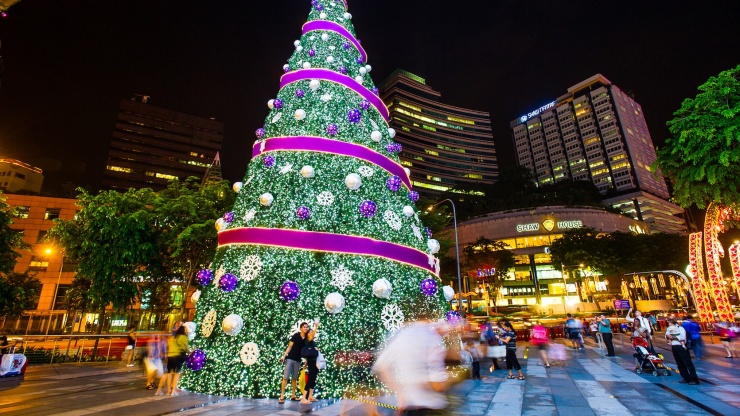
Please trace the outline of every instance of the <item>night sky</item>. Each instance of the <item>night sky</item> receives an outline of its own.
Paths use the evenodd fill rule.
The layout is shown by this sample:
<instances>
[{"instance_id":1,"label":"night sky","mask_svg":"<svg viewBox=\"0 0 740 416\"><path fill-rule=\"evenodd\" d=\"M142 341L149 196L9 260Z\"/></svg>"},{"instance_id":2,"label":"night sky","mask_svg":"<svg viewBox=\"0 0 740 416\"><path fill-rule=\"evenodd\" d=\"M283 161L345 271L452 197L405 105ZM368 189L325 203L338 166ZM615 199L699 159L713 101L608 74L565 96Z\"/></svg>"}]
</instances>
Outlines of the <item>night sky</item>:
<instances>
[{"instance_id":1,"label":"night sky","mask_svg":"<svg viewBox=\"0 0 740 416\"><path fill-rule=\"evenodd\" d=\"M200 116L213 117L226 123L221 161L226 179L239 181L245 173L256 128L262 125L267 112L266 102L276 95L283 65L292 53L311 4L309 0L230 1L224 0L23 0L9 10L7 19L0 19L1 52L6 68L0 89L0 156L16 158L45 169L44 194L54 193L67 180L79 185L97 185L103 170L119 100L135 94L149 95L151 104ZM624 90L632 92L643 108L655 144L663 143L668 133L665 123L685 98L692 97L707 78L740 63L740 2L732 1L525 1L348 0L357 33L369 55L373 80L378 84L397 67L424 77L448 104L490 112L500 167L515 164L508 127L509 121L567 93L567 88L599 72Z\"/></svg>"}]
</instances>

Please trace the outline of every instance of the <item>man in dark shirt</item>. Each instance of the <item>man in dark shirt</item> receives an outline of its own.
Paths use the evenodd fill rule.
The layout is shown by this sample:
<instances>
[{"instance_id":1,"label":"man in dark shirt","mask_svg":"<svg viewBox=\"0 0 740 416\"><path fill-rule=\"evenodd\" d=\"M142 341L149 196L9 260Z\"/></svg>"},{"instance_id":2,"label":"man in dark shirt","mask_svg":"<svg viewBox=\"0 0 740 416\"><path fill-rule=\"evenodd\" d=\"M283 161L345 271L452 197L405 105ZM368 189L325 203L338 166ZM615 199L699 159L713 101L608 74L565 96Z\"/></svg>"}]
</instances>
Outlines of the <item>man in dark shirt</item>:
<instances>
[{"instance_id":1,"label":"man in dark shirt","mask_svg":"<svg viewBox=\"0 0 740 416\"><path fill-rule=\"evenodd\" d=\"M281 393L279 399L279 403L284 403L284 396L285 388L289 379L291 380L290 400L297 401L301 400L295 395L296 387L300 371L301 361L301 351L305 344L306 340L306 335L309 329L308 323L302 322L300 325L300 331L293 335L284 354L281 359L285 364L284 372L281 387Z\"/></svg>"}]
</instances>

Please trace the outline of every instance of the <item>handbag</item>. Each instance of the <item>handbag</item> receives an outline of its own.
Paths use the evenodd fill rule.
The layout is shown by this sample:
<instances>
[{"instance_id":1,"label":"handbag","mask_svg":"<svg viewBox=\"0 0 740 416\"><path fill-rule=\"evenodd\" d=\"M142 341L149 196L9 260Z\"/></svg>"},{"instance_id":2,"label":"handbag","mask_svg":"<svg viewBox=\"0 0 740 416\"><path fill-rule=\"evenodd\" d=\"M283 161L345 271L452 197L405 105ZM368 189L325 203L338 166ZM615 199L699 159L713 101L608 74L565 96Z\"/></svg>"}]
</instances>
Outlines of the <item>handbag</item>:
<instances>
[{"instance_id":1,"label":"handbag","mask_svg":"<svg viewBox=\"0 0 740 416\"><path fill-rule=\"evenodd\" d=\"M487 357L496 358L501 358L506 356L506 346L502 345L497 345L499 346L488 346L487 351Z\"/></svg>"},{"instance_id":2,"label":"handbag","mask_svg":"<svg viewBox=\"0 0 740 416\"><path fill-rule=\"evenodd\" d=\"M302 348L301 353L301 357L304 358L317 358L319 354L319 353L314 342L310 341Z\"/></svg>"},{"instance_id":3,"label":"handbag","mask_svg":"<svg viewBox=\"0 0 740 416\"><path fill-rule=\"evenodd\" d=\"M326 367L326 360L323 355L319 351L318 353L316 365L319 370L324 370Z\"/></svg>"}]
</instances>

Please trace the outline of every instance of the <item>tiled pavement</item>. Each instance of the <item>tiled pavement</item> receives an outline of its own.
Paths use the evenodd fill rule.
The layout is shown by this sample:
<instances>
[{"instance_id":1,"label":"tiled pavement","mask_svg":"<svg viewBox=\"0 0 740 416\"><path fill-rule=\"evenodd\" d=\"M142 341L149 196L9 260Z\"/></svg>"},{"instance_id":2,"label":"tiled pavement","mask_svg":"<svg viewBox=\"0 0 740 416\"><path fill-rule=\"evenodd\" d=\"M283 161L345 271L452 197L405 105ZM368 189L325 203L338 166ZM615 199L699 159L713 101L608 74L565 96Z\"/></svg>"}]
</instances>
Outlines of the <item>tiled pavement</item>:
<instances>
[{"instance_id":1,"label":"tiled pavement","mask_svg":"<svg viewBox=\"0 0 740 416\"><path fill-rule=\"evenodd\" d=\"M581 352L573 351L565 364L545 369L534 355L521 361L527 378L523 381L506 379L506 370L499 370L490 374L484 369L484 378L480 381L469 380L455 387L453 393L454 415L573 415L577 416L596 415L616 416L629 415L740 415L740 359L728 360L723 358L723 351L715 345L709 347L711 356L703 361L695 361L702 383L699 387L679 384L680 377L676 374L670 377L635 374L630 348L618 349L619 358L605 358L592 346ZM0 414L9 415L197 415L299 415L308 413L323 416L345 415L356 416L369 414L374 410L383 415L395 414L391 409L351 400L323 400L311 407L289 402L281 406L275 399L236 399L188 393L178 397L158 396L142 388L144 378L138 370L130 370L117 364L67 364L30 367L24 379L0 379ZM668 366L673 367L671 352L663 350ZM518 355L529 355L523 346Z\"/></svg>"}]
</instances>

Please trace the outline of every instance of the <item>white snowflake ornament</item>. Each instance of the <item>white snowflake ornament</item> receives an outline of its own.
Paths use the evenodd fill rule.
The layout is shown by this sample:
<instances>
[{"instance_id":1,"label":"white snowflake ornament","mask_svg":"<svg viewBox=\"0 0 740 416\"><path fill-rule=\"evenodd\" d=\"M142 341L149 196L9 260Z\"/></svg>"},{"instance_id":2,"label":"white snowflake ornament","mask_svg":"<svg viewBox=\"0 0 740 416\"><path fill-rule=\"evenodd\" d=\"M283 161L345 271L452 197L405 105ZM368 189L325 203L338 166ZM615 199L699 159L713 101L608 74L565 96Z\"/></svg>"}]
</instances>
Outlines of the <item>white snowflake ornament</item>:
<instances>
[{"instance_id":1,"label":"white snowflake ornament","mask_svg":"<svg viewBox=\"0 0 740 416\"><path fill-rule=\"evenodd\" d=\"M331 192L327 191L322 191L317 197L317 201L319 205L324 206L329 206L333 204L335 198L333 194Z\"/></svg>"},{"instance_id":2,"label":"white snowflake ornament","mask_svg":"<svg viewBox=\"0 0 740 416\"><path fill-rule=\"evenodd\" d=\"M355 272L345 268L342 264L339 268L335 269L330 272L332 276L332 280L330 284L336 287L340 290L344 290L345 288L354 284L352 277Z\"/></svg>"},{"instance_id":3,"label":"white snowflake ornament","mask_svg":"<svg viewBox=\"0 0 740 416\"><path fill-rule=\"evenodd\" d=\"M282 115L281 111L280 113L278 113L272 118L271 123L275 123L281 119Z\"/></svg>"},{"instance_id":4,"label":"white snowflake ornament","mask_svg":"<svg viewBox=\"0 0 740 416\"><path fill-rule=\"evenodd\" d=\"M262 260L256 255L248 255L243 261L239 269L239 273L242 280L246 281L250 281L254 279L258 276L261 271L263 264Z\"/></svg>"},{"instance_id":5,"label":"white snowflake ornament","mask_svg":"<svg viewBox=\"0 0 740 416\"><path fill-rule=\"evenodd\" d=\"M292 165L290 164L285 164L280 170L280 174L285 174L291 171L292 171Z\"/></svg>"},{"instance_id":6,"label":"white snowflake ornament","mask_svg":"<svg viewBox=\"0 0 740 416\"><path fill-rule=\"evenodd\" d=\"M402 225L402 222L399 216L393 212L388 210L383 213L383 218L386 222L390 228L397 231L401 229Z\"/></svg>"},{"instance_id":7,"label":"white snowflake ornament","mask_svg":"<svg viewBox=\"0 0 740 416\"><path fill-rule=\"evenodd\" d=\"M244 344L240 351L240 358L243 364L249 366L253 365L259 360L260 354L259 348L257 344L253 342L248 343Z\"/></svg>"},{"instance_id":8,"label":"white snowflake ornament","mask_svg":"<svg viewBox=\"0 0 740 416\"><path fill-rule=\"evenodd\" d=\"M216 313L215 309L211 309L205 316L201 326L201 334L205 337L209 337L214 329L216 321Z\"/></svg>"},{"instance_id":9,"label":"white snowflake ornament","mask_svg":"<svg viewBox=\"0 0 740 416\"><path fill-rule=\"evenodd\" d=\"M383 307L381 314L381 320L386 330L390 331L394 331L400 329L403 324L404 320L404 315L399 306L395 304L388 304Z\"/></svg>"},{"instance_id":10,"label":"white snowflake ornament","mask_svg":"<svg viewBox=\"0 0 740 416\"><path fill-rule=\"evenodd\" d=\"M373 176L374 172L375 171L371 168L367 166L363 166L358 169L359 174L364 177L369 177Z\"/></svg>"},{"instance_id":11,"label":"white snowflake ornament","mask_svg":"<svg viewBox=\"0 0 740 416\"><path fill-rule=\"evenodd\" d=\"M252 208L247 211L244 216L244 220L245 222L249 222L254 219L255 216L257 211L256 210Z\"/></svg>"},{"instance_id":12,"label":"white snowflake ornament","mask_svg":"<svg viewBox=\"0 0 740 416\"><path fill-rule=\"evenodd\" d=\"M422 237L421 231L419 227L415 225L411 225L411 227L415 237L420 241L424 240L423 239L423 235Z\"/></svg>"},{"instance_id":13,"label":"white snowflake ornament","mask_svg":"<svg viewBox=\"0 0 740 416\"><path fill-rule=\"evenodd\" d=\"M320 99L322 102L326 103L332 100L332 95L328 94L325 94L321 96Z\"/></svg>"}]
</instances>

